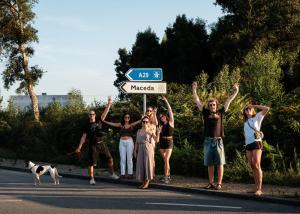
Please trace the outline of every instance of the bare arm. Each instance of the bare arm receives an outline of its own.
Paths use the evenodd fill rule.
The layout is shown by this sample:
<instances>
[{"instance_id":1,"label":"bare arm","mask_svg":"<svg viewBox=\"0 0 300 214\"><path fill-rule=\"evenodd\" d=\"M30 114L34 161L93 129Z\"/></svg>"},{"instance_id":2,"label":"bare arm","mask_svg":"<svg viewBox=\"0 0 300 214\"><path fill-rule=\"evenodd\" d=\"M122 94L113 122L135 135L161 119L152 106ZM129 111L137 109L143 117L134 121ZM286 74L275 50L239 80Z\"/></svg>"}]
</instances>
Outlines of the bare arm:
<instances>
[{"instance_id":1,"label":"bare arm","mask_svg":"<svg viewBox=\"0 0 300 214\"><path fill-rule=\"evenodd\" d=\"M203 105L200 100L197 94L197 90L196 92L198 85L197 87L197 82L193 82L192 87L193 97L194 101L196 104L199 110L202 111L203 109Z\"/></svg>"},{"instance_id":2,"label":"bare arm","mask_svg":"<svg viewBox=\"0 0 300 214\"><path fill-rule=\"evenodd\" d=\"M153 111L154 125L157 126L158 125L157 112L157 108L154 108Z\"/></svg>"},{"instance_id":3,"label":"bare arm","mask_svg":"<svg viewBox=\"0 0 300 214\"><path fill-rule=\"evenodd\" d=\"M228 109L230 104L234 99L237 95L239 91L239 86L237 82L235 85L234 83L234 93L228 97L224 105L224 111L226 112Z\"/></svg>"},{"instance_id":4,"label":"bare arm","mask_svg":"<svg viewBox=\"0 0 300 214\"><path fill-rule=\"evenodd\" d=\"M104 121L110 108L112 104L112 99L110 95L108 98L108 103L104 111L101 116L101 121Z\"/></svg>"},{"instance_id":5,"label":"bare arm","mask_svg":"<svg viewBox=\"0 0 300 214\"><path fill-rule=\"evenodd\" d=\"M266 115L270 108L270 107L265 106L261 105L249 105L249 107L257 108L257 109L261 110L261 113L264 117Z\"/></svg>"},{"instance_id":6,"label":"bare arm","mask_svg":"<svg viewBox=\"0 0 300 214\"><path fill-rule=\"evenodd\" d=\"M157 144L159 141L160 134L161 128L161 126L157 127L156 132L153 132L151 135L151 136L155 141Z\"/></svg>"},{"instance_id":7,"label":"bare arm","mask_svg":"<svg viewBox=\"0 0 300 214\"><path fill-rule=\"evenodd\" d=\"M113 127L119 128L120 126L121 128L121 123L116 123L110 122L103 120L104 123Z\"/></svg>"},{"instance_id":8,"label":"bare arm","mask_svg":"<svg viewBox=\"0 0 300 214\"><path fill-rule=\"evenodd\" d=\"M134 122L129 125L132 127L133 127L142 122L143 115L141 119Z\"/></svg>"},{"instance_id":9,"label":"bare arm","mask_svg":"<svg viewBox=\"0 0 300 214\"><path fill-rule=\"evenodd\" d=\"M172 126L170 127L174 127L174 117L172 109L166 97L164 96L163 95L163 100L164 100L167 106L169 117L169 124Z\"/></svg>"},{"instance_id":10,"label":"bare arm","mask_svg":"<svg viewBox=\"0 0 300 214\"><path fill-rule=\"evenodd\" d=\"M80 153L81 149L83 145L86 141L86 133L83 133L82 138L81 136L80 142L78 146L75 151L75 152Z\"/></svg>"}]
</instances>

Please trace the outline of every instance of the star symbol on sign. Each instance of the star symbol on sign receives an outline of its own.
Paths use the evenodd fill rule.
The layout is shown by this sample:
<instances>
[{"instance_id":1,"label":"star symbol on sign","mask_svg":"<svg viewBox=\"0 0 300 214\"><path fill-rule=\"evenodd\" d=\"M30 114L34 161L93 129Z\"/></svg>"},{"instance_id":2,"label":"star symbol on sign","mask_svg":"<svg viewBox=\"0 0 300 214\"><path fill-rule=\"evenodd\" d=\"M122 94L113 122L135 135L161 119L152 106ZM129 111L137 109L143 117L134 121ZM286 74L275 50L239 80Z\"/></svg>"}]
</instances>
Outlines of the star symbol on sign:
<instances>
[{"instance_id":1,"label":"star symbol on sign","mask_svg":"<svg viewBox=\"0 0 300 214\"><path fill-rule=\"evenodd\" d=\"M160 75L160 73L159 72L155 72L154 75L155 78L158 79Z\"/></svg>"}]
</instances>

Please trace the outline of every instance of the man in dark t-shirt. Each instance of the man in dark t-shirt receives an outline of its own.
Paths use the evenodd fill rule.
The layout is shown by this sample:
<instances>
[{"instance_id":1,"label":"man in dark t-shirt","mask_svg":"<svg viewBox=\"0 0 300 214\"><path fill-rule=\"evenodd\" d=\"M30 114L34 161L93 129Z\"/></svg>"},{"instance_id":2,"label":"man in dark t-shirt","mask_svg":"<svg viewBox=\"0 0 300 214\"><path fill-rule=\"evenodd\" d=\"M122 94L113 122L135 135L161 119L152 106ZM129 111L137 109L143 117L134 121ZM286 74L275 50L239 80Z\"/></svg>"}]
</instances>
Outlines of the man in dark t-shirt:
<instances>
[{"instance_id":1,"label":"man in dark t-shirt","mask_svg":"<svg viewBox=\"0 0 300 214\"><path fill-rule=\"evenodd\" d=\"M197 94L197 82L193 82L192 86L193 92L193 97L199 109L202 113L204 121L204 165L208 167L209 184L204 188L209 189L213 188L219 191L222 187L222 182L225 160L225 156L223 142L224 132L223 123L223 119L224 113L228 110L229 106L232 101L236 96L239 90L239 85L237 84L234 85L234 92L226 101L223 108L218 109L218 100L213 98L208 101L208 106L206 109L200 100ZM218 181L216 185L214 185L214 166L217 166L218 177Z\"/></svg>"},{"instance_id":2,"label":"man in dark t-shirt","mask_svg":"<svg viewBox=\"0 0 300 214\"><path fill-rule=\"evenodd\" d=\"M89 119L83 131L79 146L77 147L76 152L80 152L82 147L84 143L88 140L88 144L89 152L88 150L89 158L89 168L90 184L94 185L95 184L94 175L94 167L97 165L97 161L100 155L106 159L108 164L110 175L111 173L111 178L116 179L118 179L118 175L114 174L113 163L113 159L108 148L106 144L103 140L104 134L102 126L102 122L105 118L112 104L112 100L110 96L108 99L108 104L105 109L101 116L102 117L97 120L96 118L96 114L93 110L89 112Z\"/></svg>"}]
</instances>

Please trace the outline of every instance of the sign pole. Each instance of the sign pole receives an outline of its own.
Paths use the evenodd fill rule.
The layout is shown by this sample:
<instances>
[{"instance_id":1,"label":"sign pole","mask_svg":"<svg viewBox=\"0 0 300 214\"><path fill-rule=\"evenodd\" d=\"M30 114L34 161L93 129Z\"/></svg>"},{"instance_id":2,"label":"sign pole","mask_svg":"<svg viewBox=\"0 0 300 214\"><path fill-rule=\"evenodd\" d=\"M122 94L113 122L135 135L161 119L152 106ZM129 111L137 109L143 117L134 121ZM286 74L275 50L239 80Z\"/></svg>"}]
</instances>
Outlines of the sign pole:
<instances>
[{"instance_id":1,"label":"sign pole","mask_svg":"<svg viewBox=\"0 0 300 214\"><path fill-rule=\"evenodd\" d=\"M146 112L146 94L143 94L143 111L145 115Z\"/></svg>"}]
</instances>

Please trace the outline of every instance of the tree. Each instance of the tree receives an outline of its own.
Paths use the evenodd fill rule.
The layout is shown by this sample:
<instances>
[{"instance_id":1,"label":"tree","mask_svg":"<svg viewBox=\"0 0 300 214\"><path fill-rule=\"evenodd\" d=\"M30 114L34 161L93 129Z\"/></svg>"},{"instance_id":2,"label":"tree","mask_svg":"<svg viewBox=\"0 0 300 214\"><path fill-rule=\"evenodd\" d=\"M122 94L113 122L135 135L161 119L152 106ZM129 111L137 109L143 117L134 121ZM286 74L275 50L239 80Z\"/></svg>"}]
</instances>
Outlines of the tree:
<instances>
[{"instance_id":1,"label":"tree","mask_svg":"<svg viewBox=\"0 0 300 214\"><path fill-rule=\"evenodd\" d=\"M68 103L66 107L67 112L70 114L72 114L81 113L85 111L85 104L83 100L83 97L80 90L78 90L73 88L69 91L68 96Z\"/></svg>"},{"instance_id":2,"label":"tree","mask_svg":"<svg viewBox=\"0 0 300 214\"><path fill-rule=\"evenodd\" d=\"M36 65L29 68L29 58L33 56L34 52L33 48L30 45L34 42L38 42L37 30L31 26L35 17L35 13L32 10L33 6L39 1L35 0L2 0L0 3L0 55L7 60L6 67L2 74L5 89L9 89L16 81L20 82L19 86L17 89L17 93L24 93L29 95L31 100L35 120L39 122L40 116L38 105L38 100L34 90L34 88L43 74L43 70Z\"/></svg>"},{"instance_id":3,"label":"tree","mask_svg":"<svg viewBox=\"0 0 300 214\"><path fill-rule=\"evenodd\" d=\"M190 83L194 80L195 76L199 74L203 70L207 72L211 72L212 60L211 62L210 50L208 44L208 34L207 34L204 21L200 19L192 19L188 20L185 15L180 15L182 16L177 16L174 24L166 29L164 39L161 45L163 53L163 61L162 65L164 72L164 79L169 82L184 83Z\"/></svg>"},{"instance_id":4,"label":"tree","mask_svg":"<svg viewBox=\"0 0 300 214\"><path fill-rule=\"evenodd\" d=\"M281 81L283 74L281 67L282 59L281 53L278 51L269 50L265 51L260 46L256 46L253 50L249 52L245 58L245 65L241 67L241 77L242 75L241 84L241 92L244 94L249 94L255 102L262 103L267 105L278 104L284 93L283 88Z\"/></svg>"},{"instance_id":5,"label":"tree","mask_svg":"<svg viewBox=\"0 0 300 214\"><path fill-rule=\"evenodd\" d=\"M149 28L142 32L138 32L137 34L135 43L133 44L131 52L128 53L126 49L119 49L118 53L119 55L119 59L115 61L117 79L114 82L114 84L118 89L120 93L119 96L122 100L123 99L129 96L122 93L119 88L122 82L126 81L125 73L131 68L137 67L142 68L160 67L160 46L158 38L154 32Z\"/></svg>"},{"instance_id":6,"label":"tree","mask_svg":"<svg viewBox=\"0 0 300 214\"><path fill-rule=\"evenodd\" d=\"M287 1L278 0L216 0L216 4L220 5L226 14L220 18L218 22L213 28L210 37L210 42L212 46L213 54L215 62L218 62L219 68L224 64L228 64L232 66L236 66L241 64L242 60L245 56L254 46L259 45L263 48L281 49L283 57L283 66L285 73L286 81L291 78L291 76L296 59L300 50L300 0L285 0Z\"/></svg>"},{"instance_id":7,"label":"tree","mask_svg":"<svg viewBox=\"0 0 300 214\"><path fill-rule=\"evenodd\" d=\"M115 69L117 78L114 82L114 86L115 86L118 88L119 92L119 96L122 100L123 99L126 97L124 93L120 90L120 86L123 84L121 83L127 80L126 76L125 78L125 73L129 70L130 66L130 60L131 54L127 52L127 51L125 48L121 49L121 47L118 51L119 57L119 59L115 60L114 66L115 64L116 68Z\"/></svg>"}]
</instances>

